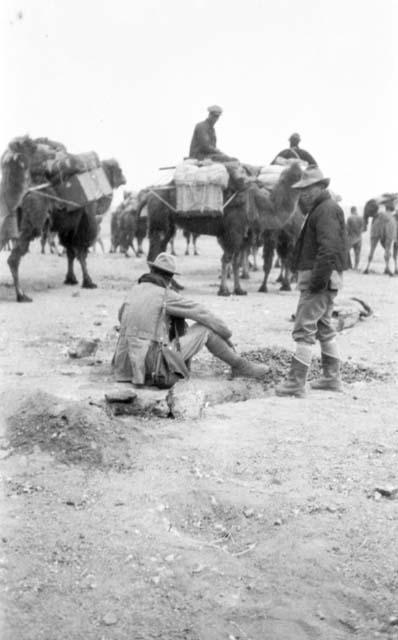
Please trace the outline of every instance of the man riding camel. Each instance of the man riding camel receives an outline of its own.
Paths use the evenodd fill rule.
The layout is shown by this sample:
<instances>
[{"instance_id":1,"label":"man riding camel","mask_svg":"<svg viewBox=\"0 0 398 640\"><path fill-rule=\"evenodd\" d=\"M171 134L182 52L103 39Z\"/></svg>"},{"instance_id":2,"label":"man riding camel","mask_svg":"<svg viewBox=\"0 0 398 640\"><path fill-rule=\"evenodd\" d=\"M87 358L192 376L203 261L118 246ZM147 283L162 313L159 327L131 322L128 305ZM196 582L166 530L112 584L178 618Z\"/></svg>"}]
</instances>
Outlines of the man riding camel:
<instances>
[{"instance_id":1,"label":"man riding camel","mask_svg":"<svg viewBox=\"0 0 398 640\"><path fill-rule=\"evenodd\" d=\"M123 382L131 382L137 385L153 386L147 356L152 343L160 341L174 351L178 351L186 364L205 346L215 356L231 366L232 377L247 377L263 379L269 370L266 366L254 364L244 359L237 354L230 342L231 332L223 320L215 315L200 304L177 293L170 287L173 276L177 273L175 257L166 253L160 253L153 263L149 262L150 272L143 275L132 288L119 312L120 330L119 337L112 363L117 380ZM189 326L185 323L185 318L195 322Z\"/></svg>"},{"instance_id":2,"label":"man riding camel","mask_svg":"<svg viewBox=\"0 0 398 640\"><path fill-rule=\"evenodd\" d=\"M274 159L271 164L278 164L278 158L289 159L295 159L302 160L307 162L309 166L317 166L316 162L312 155L307 151L298 147L301 140L299 133L293 133L289 138L289 148L285 149L278 153Z\"/></svg>"},{"instance_id":3,"label":"man riding camel","mask_svg":"<svg viewBox=\"0 0 398 640\"><path fill-rule=\"evenodd\" d=\"M217 143L216 134L214 126L222 113L222 108L216 104L208 107L209 116L205 120L196 124L191 141L189 153L189 158L193 158L200 161L208 158L216 162L225 162L237 160L225 154L217 148Z\"/></svg>"}]
</instances>

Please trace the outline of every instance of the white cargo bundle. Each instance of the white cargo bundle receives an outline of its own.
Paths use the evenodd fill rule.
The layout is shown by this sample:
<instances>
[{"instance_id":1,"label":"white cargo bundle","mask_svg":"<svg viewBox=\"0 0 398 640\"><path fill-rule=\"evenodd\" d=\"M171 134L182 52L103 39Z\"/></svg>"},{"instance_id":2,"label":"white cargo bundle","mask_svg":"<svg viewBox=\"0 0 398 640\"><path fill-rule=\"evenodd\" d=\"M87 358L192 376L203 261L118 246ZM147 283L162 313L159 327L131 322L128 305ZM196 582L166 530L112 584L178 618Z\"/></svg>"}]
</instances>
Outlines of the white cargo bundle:
<instances>
[{"instance_id":1,"label":"white cargo bundle","mask_svg":"<svg viewBox=\"0 0 398 640\"><path fill-rule=\"evenodd\" d=\"M257 179L268 189L272 189L276 185L279 180L281 174L286 168L286 166L280 165L269 165L261 168L260 174L259 174Z\"/></svg>"},{"instance_id":2,"label":"white cargo bundle","mask_svg":"<svg viewBox=\"0 0 398 640\"><path fill-rule=\"evenodd\" d=\"M180 164L176 167L174 178L176 184L193 185L205 185L203 184L217 185L223 188L226 188L228 184L228 172L224 165L220 163L211 163L198 166L191 161L187 161Z\"/></svg>"},{"instance_id":3,"label":"white cargo bundle","mask_svg":"<svg viewBox=\"0 0 398 640\"><path fill-rule=\"evenodd\" d=\"M228 186L228 173L224 165L217 163L211 163L199 166L195 163L188 161L177 166L174 177L177 194L177 210L182 213L194 215L201 214L207 214L214 215L221 214L223 210L223 190Z\"/></svg>"}]
</instances>

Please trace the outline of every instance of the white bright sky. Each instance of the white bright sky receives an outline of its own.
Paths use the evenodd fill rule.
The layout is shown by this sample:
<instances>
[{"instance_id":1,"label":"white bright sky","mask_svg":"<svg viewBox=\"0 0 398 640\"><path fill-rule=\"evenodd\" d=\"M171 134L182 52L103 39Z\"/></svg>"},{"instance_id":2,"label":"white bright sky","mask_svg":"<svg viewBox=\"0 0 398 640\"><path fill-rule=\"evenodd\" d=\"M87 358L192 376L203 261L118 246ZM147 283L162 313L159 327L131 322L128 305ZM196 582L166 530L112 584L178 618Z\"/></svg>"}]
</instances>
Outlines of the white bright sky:
<instances>
[{"instance_id":1,"label":"white bright sky","mask_svg":"<svg viewBox=\"0 0 398 640\"><path fill-rule=\"evenodd\" d=\"M0 152L16 135L46 136L63 142L71 152L97 151L102 158L117 157L125 173L129 188L138 189L152 182L159 166L173 165L187 155L194 124L206 117L208 104L219 103L225 110L216 127L219 148L251 164L266 164L288 144L287 137L294 131L301 133L302 147L314 155L325 174L332 178L332 188L343 196L345 203L362 205L368 198L385 191L398 191L398 0L195 0L1 0L2 89L0 127Z\"/></svg>"}]
</instances>

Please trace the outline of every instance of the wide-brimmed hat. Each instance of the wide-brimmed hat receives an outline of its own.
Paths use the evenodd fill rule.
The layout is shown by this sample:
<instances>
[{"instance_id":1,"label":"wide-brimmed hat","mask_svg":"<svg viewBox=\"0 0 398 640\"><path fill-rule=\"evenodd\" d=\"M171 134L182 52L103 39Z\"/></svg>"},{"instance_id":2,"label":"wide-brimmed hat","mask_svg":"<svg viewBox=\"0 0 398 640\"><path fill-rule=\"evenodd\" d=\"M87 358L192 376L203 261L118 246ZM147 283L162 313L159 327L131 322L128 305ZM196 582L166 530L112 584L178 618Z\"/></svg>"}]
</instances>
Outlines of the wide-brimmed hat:
<instances>
[{"instance_id":1,"label":"wide-brimmed hat","mask_svg":"<svg viewBox=\"0 0 398 640\"><path fill-rule=\"evenodd\" d=\"M330 182L330 178L325 177L319 168L314 167L306 169L301 179L297 182L292 185L292 188L297 189L304 189L310 186L317 184L323 184L326 188Z\"/></svg>"},{"instance_id":2,"label":"wide-brimmed hat","mask_svg":"<svg viewBox=\"0 0 398 640\"><path fill-rule=\"evenodd\" d=\"M180 275L177 271L176 260L172 255L165 252L161 252L156 258L153 262L148 262L148 265L165 272L173 274Z\"/></svg>"},{"instance_id":3,"label":"wide-brimmed hat","mask_svg":"<svg viewBox=\"0 0 398 640\"><path fill-rule=\"evenodd\" d=\"M211 113L215 113L219 115L222 114L223 111L221 107L217 105L212 105L208 107L208 112Z\"/></svg>"}]
</instances>

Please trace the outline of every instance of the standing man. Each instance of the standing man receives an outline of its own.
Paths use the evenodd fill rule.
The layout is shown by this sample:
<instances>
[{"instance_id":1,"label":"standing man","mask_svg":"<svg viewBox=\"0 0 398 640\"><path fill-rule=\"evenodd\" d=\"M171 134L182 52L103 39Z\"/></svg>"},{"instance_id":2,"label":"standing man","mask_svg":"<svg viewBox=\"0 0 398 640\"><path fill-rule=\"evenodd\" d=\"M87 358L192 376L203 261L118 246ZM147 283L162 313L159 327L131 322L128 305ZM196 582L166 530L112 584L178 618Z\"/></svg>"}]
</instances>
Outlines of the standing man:
<instances>
[{"instance_id":1,"label":"standing man","mask_svg":"<svg viewBox=\"0 0 398 640\"><path fill-rule=\"evenodd\" d=\"M222 108L217 105L213 105L208 108L209 115L203 122L199 122L195 127L190 146L189 154L189 158L193 158L199 160L203 160L207 158L217 162L225 162L237 159L228 156L222 152L217 147L217 140L214 126L222 113Z\"/></svg>"},{"instance_id":2,"label":"standing man","mask_svg":"<svg viewBox=\"0 0 398 640\"><path fill-rule=\"evenodd\" d=\"M170 349L179 351L186 364L204 345L215 356L231 366L232 377L248 377L262 379L269 371L268 367L252 363L239 356L230 343L231 331L222 319L216 316L200 304L181 296L170 288L171 280L177 272L175 257L166 253L160 253L150 267L150 273L144 274L132 288L119 312L120 330L118 342L112 362L117 380L141 385L145 384L151 386L151 373L147 359L148 351L153 341L168 345ZM185 326L185 318L195 322L190 327Z\"/></svg>"},{"instance_id":3,"label":"standing man","mask_svg":"<svg viewBox=\"0 0 398 640\"><path fill-rule=\"evenodd\" d=\"M362 234L364 230L364 226L363 219L359 215L356 206L352 206L350 210L350 215L347 220L346 225L346 229L347 233L349 254L353 248L355 261L354 268L358 270L362 243ZM350 267L352 266L351 257L350 255Z\"/></svg>"},{"instance_id":4,"label":"standing man","mask_svg":"<svg viewBox=\"0 0 398 640\"><path fill-rule=\"evenodd\" d=\"M299 133L293 133L289 138L289 148L282 150L274 159L271 164L278 164L278 158L289 159L295 159L302 160L307 162L309 166L317 166L316 162L312 155L307 151L298 147L301 140Z\"/></svg>"},{"instance_id":5,"label":"standing man","mask_svg":"<svg viewBox=\"0 0 398 640\"><path fill-rule=\"evenodd\" d=\"M301 180L292 186L300 191L300 202L307 215L297 242L293 259L293 270L298 270L298 286L300 293L293 332L293 338L296 343L296 352L292 359L290 370L285 381L276 387L276 394L280 396L291 396L304 397L306 380L311 361L313 345L319 340L321 348L322 366L322 376L311 383L311 388L341 391L340 361L335 331L331 323L333 303L338 291L342 286L342 275L347 266L347 243L344 214L342 209L331 197L327 189L330 181L318 168L307 168Z\"/></svg>"}]
</instances>

